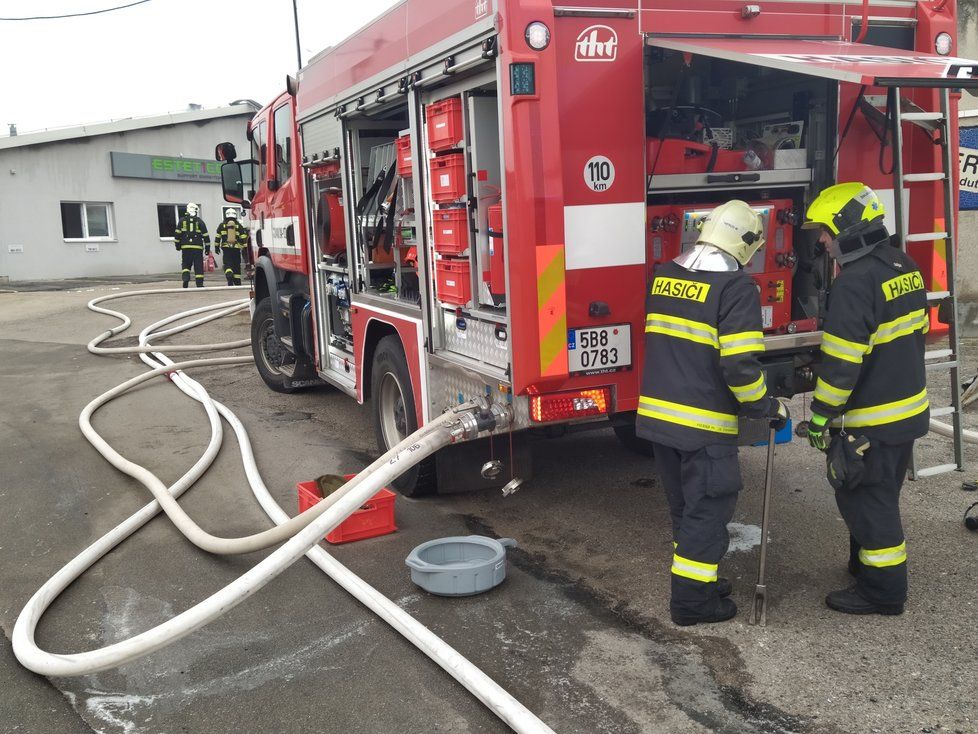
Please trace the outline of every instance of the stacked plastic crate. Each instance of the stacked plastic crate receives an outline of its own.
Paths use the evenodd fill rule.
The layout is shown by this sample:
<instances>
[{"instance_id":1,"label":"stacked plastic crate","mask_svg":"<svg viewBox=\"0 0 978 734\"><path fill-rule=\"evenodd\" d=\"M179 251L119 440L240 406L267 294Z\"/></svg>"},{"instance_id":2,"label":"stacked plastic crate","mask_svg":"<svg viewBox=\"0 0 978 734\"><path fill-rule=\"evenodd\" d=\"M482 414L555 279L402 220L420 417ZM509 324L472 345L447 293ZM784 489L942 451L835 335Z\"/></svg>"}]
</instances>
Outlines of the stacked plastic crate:
<instances>
[{"instance_id":1,"label":"stacked plastic crate","mask_svg":"<svg viewBox=\"0 0 978 734\"><path fill-rule=\"evenodd\" d=\"M428 146L433 155L429 160L431 197L435 206L433 213L433 244L437 256L435 264L438 300L447 304L466 306L471 302L471 277L468 253L470 245L464 153L461 149L464 145L464 134L461 97L452 97L426 105Z\"/></svg>"}]
</instances>

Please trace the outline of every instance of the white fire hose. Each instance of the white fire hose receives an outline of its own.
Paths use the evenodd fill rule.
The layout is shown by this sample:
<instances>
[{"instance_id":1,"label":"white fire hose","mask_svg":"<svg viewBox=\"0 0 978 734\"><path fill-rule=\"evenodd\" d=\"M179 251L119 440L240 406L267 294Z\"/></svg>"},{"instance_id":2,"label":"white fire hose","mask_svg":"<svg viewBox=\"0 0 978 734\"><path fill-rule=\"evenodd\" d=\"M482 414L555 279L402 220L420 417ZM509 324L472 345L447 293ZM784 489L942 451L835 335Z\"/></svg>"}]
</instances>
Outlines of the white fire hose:
<instances>
[{"instance_id":1,"label":"white fire hose","mask_svg":"<svg viewBox=\"0 0 978 734\"><path fill-rule=\"evenodd\" d=\"M97 303L127 296L187 292L183 289L158 289L120 293L92 300L89 309L122 319L122 323L91 341L89 350L97 354L138 353L151 371L125 382L91 401L78 419L85 437L117 468L146 485L157 498L77 555L42 586L26 604L15 624L11 642L17 659L33 672L50 676L86 675L129 662L159 649L205 625L249 597L304 554L336 581L448 672L516 732L531 734L554 734L550 728L468 660L399 607L339 563L318 544L321 539L393 479L440 448L464 436L472 437L512 419L508 409L474 402L463 404L435 419L398 444L337 491L297 518L289 518L274 500L261 480L244 426L227 407L212 400L203 387L180 371L195 367L251 363L251 357L224 357L174 363L149 342L245 309L248 301L227 302L185 311L152 324L140 333L139 347L103 348L97 345L128 328L132 321L124 314L99 307ZM131 638L97 650L72 654L49 653L38 648L33 637L40 618L61 592L103 556L156 515L162 507L178 528L195 544L212 552L241 553L287 541L279 548L238 579L172 619ZM203 455L169 490L148 470L122 457L91 427L90 416L102 405L135 386L165 373L181 391L202 403L211 424L211 438ZM247 478L258 501L277 527L245 538L225 539L206 534L181 510L176 500L206 471L220 450L223 434L220 416L224 417L236 433ZM249 339L221 344L169 346L165 351L196 352L229 349L248 345ZM155 330L170 323L213 311L194 321L159 332Z\"/></svg>"}]
</instances>

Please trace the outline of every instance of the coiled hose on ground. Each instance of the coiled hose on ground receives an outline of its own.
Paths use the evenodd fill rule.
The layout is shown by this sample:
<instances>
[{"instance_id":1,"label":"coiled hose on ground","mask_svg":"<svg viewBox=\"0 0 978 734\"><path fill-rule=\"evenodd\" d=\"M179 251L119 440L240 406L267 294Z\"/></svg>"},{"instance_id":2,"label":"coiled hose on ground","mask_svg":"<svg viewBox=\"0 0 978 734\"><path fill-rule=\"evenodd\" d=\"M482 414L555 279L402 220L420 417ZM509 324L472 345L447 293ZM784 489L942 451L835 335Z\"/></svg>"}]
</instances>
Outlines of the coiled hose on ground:
<instances>
[{"instance_id":1,"label":"coiled hose on ground","mask_svg":"<svg viewBox=\"0 0 978 734\"><path fill-rule=\"evenodd\" d=\"M94 299L87 305L91 310L118 318L123 322L89 342L89 351L96 354L136 353L152 369L100 395L85 407L78 421L86 438L118 469L141 482L157 498L73 558L37 591L18 616L12 636L13 651L21 664L37 673L52 676L84 675L120 665L159 649L196 630L248 598L305 554L322 570L447 671L515 731L531 734L553 734L550 728L468 660L399 607L335 560L318 542L391 480L465 433L461 418L479 407L473 403L463 404L435 419L390 450L344 486L297 518L290 518L274 501L261 479L244 426L229 408L214 401L200 384L182 372L188 368L251 363L251 357L220 357L173 363L153 341L249 308L247 300L230 301L180 312L142 329L137 347L106 348L98 345L130 327L129 316L97 305L113 298L186 292L182 289L158 289L119 293ZM34 639L39 620L58 595L98 560L154 517L162 508L178 528L196 545L214 553L241 553L268 547L284 540L284 544L241 577L172 619L129 639L96 650L72 654L51 653L40 649ZM180 390L202 404L210 422L211 437L203 456L169 489L150 471L118 454L91 426L91 415L100 407L131 388L165 374ZM219 538L206 533L183 512L176 500L204 474L220 451L223 435L221 417L228 421L237 436L245 472L256 498L277 527L245 538ZM246 346L249 339L218 344L169 346L167 352L216 351ZM157 332L162 326L207 313L190 322Z\"/></svg>"}]
</instances>

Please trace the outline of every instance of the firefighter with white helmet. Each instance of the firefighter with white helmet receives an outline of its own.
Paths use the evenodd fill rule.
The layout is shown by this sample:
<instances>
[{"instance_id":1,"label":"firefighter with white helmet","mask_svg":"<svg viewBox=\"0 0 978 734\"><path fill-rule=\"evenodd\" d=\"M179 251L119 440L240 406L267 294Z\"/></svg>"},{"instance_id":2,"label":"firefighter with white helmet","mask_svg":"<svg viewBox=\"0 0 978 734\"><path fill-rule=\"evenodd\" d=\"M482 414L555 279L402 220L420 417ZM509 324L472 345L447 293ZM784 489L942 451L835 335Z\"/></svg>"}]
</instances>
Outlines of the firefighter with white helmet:
<instances>
[{"instance_id":1,"label":"firefighter with white helmet","mask_svg":"<svg viewBox=\"0 0 978 734\"><path fill-rule=\"evenodd\" d=\"M758 288L743 268L764 242L763 219L746 203L733 199L709 213L694 247L656 270L648 293L644 368L636 429L639 436L653 443L656 466L670 506L674 546L670 611L673 622L680 625L725 621L736 615L729 582L718 576L718 565L730 545L727 529L742 485L737 451L738 415L770 420L777 429L787 424L788 410L782 402L770 396L757 355L765 350Z\"/></svg>"},{"instance_id":2,"label":"firefighter with white helmet","mask_svg":"<svg viewBox=\"0 0 978 734\"><path fill-rule=\"evenodd\" d=\"M241 285L241 273L242 251L249 245L249 234L247 228L238 220L238 209L231 207L227 207L224 220L219 226L216 233L215 246L216 252L223 255L223 264L228 286Z\"/></svg>"},{"instance_id":3,"label":"firefighter with white helmet","mask_svg":"<svg viewBox=\"0 0 978 734\"><path fill-rule=\"evenodd\" d=\"M197 287L204 287L204 265L203 261L205 250L209 255L210 238L205 224L199 216L199 206L195 203L191 202L186 205L185 212L180 218L175 231L174 240L177 251L181 252L182 280L184 289L189 286L191 268L193 268Z\"/></svg>"},{"instance_id":4,"label":"firefighter with white helmet","mask_svg":"<svg viewBox=\"0 0 978 734\"><path fill-rule=\"evenodd\" d=\"M842 268L830 291L809 431L811 445L828 453L829 479L835 489L837 505L850 531L850 571L856 578L854 586L827 595L826 605L845 614L902 614L907 594L906 547L899 511L899 494L910 460L914 441L928 432L929 412L924 361L924 337L929 327L926 287L914 261L891 243L884 221L885 209L874 191L861 183L849 182L827 188L810 204L804 228L821 230L820 241ZM831 445L827 446L828 428L836 428Z\"/></svg>"}]
</instances>

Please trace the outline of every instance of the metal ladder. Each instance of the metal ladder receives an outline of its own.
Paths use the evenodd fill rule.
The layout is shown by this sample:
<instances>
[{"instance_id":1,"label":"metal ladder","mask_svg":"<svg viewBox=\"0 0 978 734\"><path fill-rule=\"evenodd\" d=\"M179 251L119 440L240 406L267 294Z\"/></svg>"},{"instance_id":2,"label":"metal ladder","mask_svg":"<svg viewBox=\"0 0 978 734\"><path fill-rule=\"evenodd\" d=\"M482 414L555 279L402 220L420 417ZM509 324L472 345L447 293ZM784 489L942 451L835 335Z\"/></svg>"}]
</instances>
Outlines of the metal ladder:
<instances>
[{"instance_id":1,"label":"metal ladder","mask_svg":"<svg viewBox=\"0 0 978 734\"><path fill-rule=\"evenodd\" d=\"M915 455L911 458L910 475L911 480L956 470L963 471L963 447L960 382L959 377L959 341L957 325L956 268L956 242L953 178L957 170L956 161L952 161L949 88L940 89L940 112L923 111L900 97L900 87L887 88L887 105L890 112L893 159L893 173L896 231L901 248L905 253L909 242L933 242L935 249L943 239L946 255L947 290L927 293L928 305L941 304L949 316L947 348L925 351L925 367L928 372L948 370L951 392L951 406L931 408L930 414L932 418L951 416L953 431L953 444L954 462L922 468L917 468ZM903 193L907 184L942 181L945 231L937 232L908 233L904 217L904 204ZM938 172L903 173L903 122L913 123L938 136L936 142L940 145L942 170Z\"/></svg>"}]
</instances>

